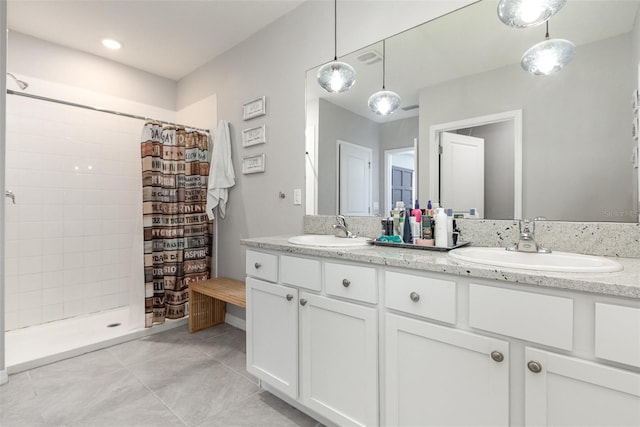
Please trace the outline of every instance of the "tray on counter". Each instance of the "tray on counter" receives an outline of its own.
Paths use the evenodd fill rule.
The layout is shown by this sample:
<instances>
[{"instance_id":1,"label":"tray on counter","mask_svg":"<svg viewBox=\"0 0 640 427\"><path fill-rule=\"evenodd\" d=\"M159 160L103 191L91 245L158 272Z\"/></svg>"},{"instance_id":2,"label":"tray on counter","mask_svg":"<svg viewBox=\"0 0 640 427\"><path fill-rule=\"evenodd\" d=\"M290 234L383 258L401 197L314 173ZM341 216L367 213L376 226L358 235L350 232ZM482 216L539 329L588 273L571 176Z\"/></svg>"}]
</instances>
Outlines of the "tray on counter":
<instances>
[{"instance_id":1,"label":"tray on counter","mask_svg":"<svg viewBox=\"0 0 640 427\"><path fill-rule=\"evenodd\" d=\"M381 242L381 241L372 240L371 244L378 246L382 246L402 248L415 249L444 252L465 246L472 242L460 242L453 246L449 247L445 247L427 246L407 243Z\"/></svg>"}]
</instances>

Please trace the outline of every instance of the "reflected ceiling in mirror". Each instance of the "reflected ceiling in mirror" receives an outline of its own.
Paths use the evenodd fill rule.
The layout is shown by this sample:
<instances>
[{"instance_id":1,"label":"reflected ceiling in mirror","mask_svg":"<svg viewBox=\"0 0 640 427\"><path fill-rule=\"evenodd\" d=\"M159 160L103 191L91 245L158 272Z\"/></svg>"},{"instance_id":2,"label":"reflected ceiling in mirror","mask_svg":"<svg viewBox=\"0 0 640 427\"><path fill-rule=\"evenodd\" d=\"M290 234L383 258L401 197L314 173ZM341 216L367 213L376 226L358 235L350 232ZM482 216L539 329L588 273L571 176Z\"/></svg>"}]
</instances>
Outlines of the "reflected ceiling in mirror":
<instances>
[{"instance_id":1,"label":"reflected ceiling in mirror","mask_svg":"<svg viewBox=\"0 0 640 427\"><path fill-rule=\"evenodd\" d=\"M550 21L554 37L570 40L577 46L574 61L554 76L530 76L520 68L521 55L529 48L544 39L544 26L521 29L508 28L496 17L497 0L483 0L386 40L386 88L398 93L403 102L397 112L389 116L377 116L368 109L367 100L382 85L382 41L341 58L356 67L359 79L347 94L322 94L315 80L316 68L307 72L307 164L313 172L307 173L308 213L335 214L338 186L335 146L343 128L369 129L366 139L377 139L378 146L374 148L372 204L374 213L387 215L385 150L412 146L412 134L420 140L414 198L438 200L438 182L429 182L429 132L433 125L523 109L523 217L543 215L552 220L638 222L638 169L633 169L630 159L634 143L631 133L632 120L631 95L638 86L638 71L640 56L640 30L635 26L640 0L569 1ZM314 187L330 193L334 203L325 209L312 192ZM495 83L499 77L503 84L489 91L476 87L486 81ZM545 99L556 114L541 114ZM394 127L402 132L396 138L389 134ZM505 99L505 92L512 92L514 98ZM333 148L323 150L321 144L330 144ZM335 153L327 158L322 151ZM333 164L329 169L322 166L328 162ZM566 87L570 89L567 96L562 95ZM320 114L330 108L330 114Z\"/></svg>"}]
</instances>

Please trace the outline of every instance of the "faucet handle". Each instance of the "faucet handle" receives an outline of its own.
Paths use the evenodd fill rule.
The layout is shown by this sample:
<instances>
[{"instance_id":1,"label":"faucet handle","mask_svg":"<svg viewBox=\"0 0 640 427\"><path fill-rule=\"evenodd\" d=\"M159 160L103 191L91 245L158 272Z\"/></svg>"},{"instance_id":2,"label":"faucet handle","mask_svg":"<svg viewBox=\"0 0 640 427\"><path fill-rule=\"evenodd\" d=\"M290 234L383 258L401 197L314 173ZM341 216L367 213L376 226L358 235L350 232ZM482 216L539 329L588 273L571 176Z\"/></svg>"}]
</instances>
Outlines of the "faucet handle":
<instances>
[{"instance_id":1,"label":"faucet handle","mask_svg":"<svg viewBox=\"0 0 640 427\"><path fill-rule=\"evenodd\" d=\"M533 222L528 219L524 219L520 221L520 233L533 233L534 226L534 222Z\"/></svg>"}]
</instances>

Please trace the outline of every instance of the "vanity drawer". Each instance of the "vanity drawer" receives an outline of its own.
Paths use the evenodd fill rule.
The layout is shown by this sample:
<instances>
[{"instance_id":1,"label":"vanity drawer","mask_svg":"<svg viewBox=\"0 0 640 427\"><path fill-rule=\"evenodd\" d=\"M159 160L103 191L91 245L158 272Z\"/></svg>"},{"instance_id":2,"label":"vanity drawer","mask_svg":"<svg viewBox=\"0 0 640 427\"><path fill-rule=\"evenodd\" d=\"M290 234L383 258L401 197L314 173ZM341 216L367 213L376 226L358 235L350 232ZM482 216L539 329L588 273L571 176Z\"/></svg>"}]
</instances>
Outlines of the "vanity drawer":
<instances>
[{"instance_id":1,"label":"vanity drawer","mask_svg":"<svg viewBox=\"0 0 640 427\"><path fill-rule=\"evenodd\" d=\"M246 273L247 275L273 282L277 282L278 278L278 256L271 254L249 250L246 251Z\"/></svg>"},{"instance_id":2,"label":"vanity drawer","mask_svg":"<svg viewBox=\"0 0 640 427\"><path fill-rule=\"evenodd\" d=\"M636 308L600 303L595 303L595 356L601 358L634 366L640 367L640 309Z\"/></svg>"},{"instance_id":3,"label":"vanity drawer","mask_svg":"<svg viewBox=\"0 0 640 427\"><path fill-rule=\"evenodd\" d=\"M280 271L281 283L318 291L321 291L321 262L318 260L289 256L281 256L280 261Z\"/></svg>"},{"instance_id":4,"label":"vanity drawer","mask_svg":"<svg viewBox=\"0 0 640 427\"><path fill-rule=\"evenodd\" d=\"M376 275L376 269L371 267L367 267L334 263L324 263L325 290L327 294L331 295L374 304L378 302L378 297Z\"/></svg>"},{"instance_id":5,"label":"vanity drawer","mask_svg":"<svg viewBox=\"0 0 640 427\"><path fill-rule=\"evenodd\" d=\"M472 327L567 350L573 350L573 299L475 284L469 284L469 323Z\"/></svg>"},{"instance_id":6,"label":"vanity drawer","mask_svg":"<svg viewBox=\"0 0 640 427\"><path fill-rule=\"evenodd\" d=\"M452 281L419 276L387 271L385 275L385 307L392 309L452 324L456 324L456 282Z\"/></svg>"}]
</instances>

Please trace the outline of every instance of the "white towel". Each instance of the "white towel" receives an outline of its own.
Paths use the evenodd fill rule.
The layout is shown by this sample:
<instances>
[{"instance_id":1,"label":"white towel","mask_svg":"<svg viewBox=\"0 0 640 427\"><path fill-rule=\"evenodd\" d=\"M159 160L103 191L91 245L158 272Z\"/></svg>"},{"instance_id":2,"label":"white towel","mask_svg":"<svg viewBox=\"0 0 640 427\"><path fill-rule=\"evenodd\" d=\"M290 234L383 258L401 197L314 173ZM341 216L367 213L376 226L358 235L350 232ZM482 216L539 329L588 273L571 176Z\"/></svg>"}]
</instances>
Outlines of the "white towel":
<instances>
[{"instance_id":1,"label":"white towel","mask_svg":"<svg viewBox=\"0 0 640 427\"><path fill-rule=\"evenodd\" d=\"M221 218L225 218L226 206L228 199L228 189L235 185L235 175L231 157L231 152L229 122L221 120L218 125L213 150L208 181L207 201L206 208L209 219L214 219L213 209L218 205Z\"/></svg>"}]
</instances>

